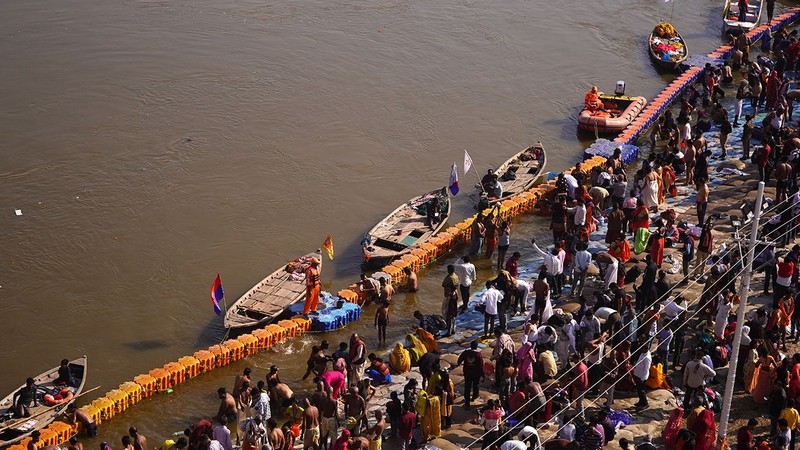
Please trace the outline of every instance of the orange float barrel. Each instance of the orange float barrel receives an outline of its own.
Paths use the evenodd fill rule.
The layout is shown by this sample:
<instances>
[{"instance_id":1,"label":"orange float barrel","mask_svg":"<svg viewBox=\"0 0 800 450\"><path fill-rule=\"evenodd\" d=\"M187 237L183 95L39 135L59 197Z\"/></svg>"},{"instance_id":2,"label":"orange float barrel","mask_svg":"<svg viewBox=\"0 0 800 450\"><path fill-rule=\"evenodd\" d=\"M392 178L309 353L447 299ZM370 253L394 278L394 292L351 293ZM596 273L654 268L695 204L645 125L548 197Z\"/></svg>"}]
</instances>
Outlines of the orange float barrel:
<instances>
[{"instance_id":1,"label":"orange float barrel","mask_svg":"<svg viewBox=\"0 0 800 450\"><path fill-rule=\"evenodd\" d=\"M112 418L115 414L115 406L114 402L110 399L106 397L100 397L91 402L92 405L100 411L101 416L104 421Z\"/></svg>"},{"instance_id":2,"label":"orange float barrel","mask_svg":"<svg viewBox=\"0 0 800 450\"><path fill-rule=\"evenodd\" d=\"M179 358L177 362L185 368L185 380L187 380L196 377L200 372L200 363L198 359L192 356L186 356Z\"/></svg>"},{"instance_id":3,"label":"orange float barrel","mask_svg":"<svg viewBox=\"0 0 800 450\"><path fill-rule=\"evenodd\" d=\"M418 256L419 252L416 254L411 253L402 255L399 259L407 263L408 267L410 267L412 271L417 272L428 263L430 262L430 256L426 253L424 257L426 259L422 259ZM413 251L418 249L414 249Z\"/></svg>"},{"instance_id":4,"label":"orange float barrel","mask_svg":"<svg viewBox=\"0 0 800 450\"><path fill-rule=\"evenodd\" d=\"M222 343L222 345L228 348L230 352L230 362L241 360L245 355L245 349L243 343L235 339L229 339Z\"/></svg>"},{"instance_id":5,"label":"orange float barrel","mask_svg":"<svg viewBox=\"0 0 800 450\"><path fill-rule=\"evenodd\" d=\"M431 261L431 257L428 252L424 249L420 248L415 248L411 250L410 255L415 258L402 258L399 260L404 262L405 266L410 267L414 270L418 271L420 267L425 267Z\"/></svg>"},{"instance_id":6,"label":"orange float barrel","mask_svg":"<svg viewBox=\"0 0 800 450\"><path fill-rule=\"evenodd\" d=\"M143 390L143 397L146 398L150 397L156 393L158 389L157 386L157 382L155 378L148 374L142 374L134 377L133 381L141 386Z\"/></svg>"},{"instance_id":7,"label":"orange float barrel","mask_svg":"<svg viewBox=\"0 0 800 450\"><path fill-rule=\"evenodd\" d=\"M27 437L27 441L23 440L24 444L22 443L11 446L6 449L7 450L27 450L27 443L32 439Z\"/></svg>"},{"instance_id":8,"label":"orange float barrel","mask_svg":"<svg viewBox=\"0 0 800 450\"><path fill-rule=\"evenodd\" d=\"M259 348L259 340L252 334L247 334L239 335L236 339L242 343L244 347L245 356L254 354L258 352Z\"/></svg>"},{"instance_id":9,"label":"orange float barrel","mask_svg":"<svg viewBox=\"0 0 800 450\"><path fill-rule=\"evenodd\" d=\"M293 322L289 320L282 320L278 322L278 325L287 330L288 336L289 337L293 337L297 336L297 325ZM350 297L353 298L353 296Z\"/></svg>"},{"instance_id":10,"label":"orange float barrel","mask_svg":"<svg viewBox=\"0 0 800 450\"><path fill-rule=\"evenodd\" d=\"M154 368L147 373L156 380L156 387L157 391L165 390L172 387L172 378L170 372L162 368Z\"/></svg>"},{"instance_id":11,"label":"orange float barrel","mask_svg":"<svg viewBox=\"0 0 800 450\"><path fill-rule=\"evenodd\" d=\"M404 272L403 269L409 265L406 262L401 260L395 260L390 265L382 267L382 270L392 277L392 285L399 285L403 284L406 280L407 276ZM363 304L363 301L366 297L365 293L364 295L359 295L359 304Z\"/></svg>"},{"instance_id":12,"label":"orange float barrel","mask_svg":"<svg viewBox=\"0 0 800 450\"><path fill-rule=\"evenodd\" d=\"M193 354L193 357L199 361L200 365L199 369L198 374L208 372L216 367L216 358L215 354L208 350L199 350Z\"/></svg>"},{"instance_id":13,"label":"orange float barrel","mask_svg":"<svg viewBox=\"0 0 800 450\"><path fill-rule=\"evenodd\" d=\"M105 397L111 400L114 404L114 413L116 414L120 413L125 410L130 406L129 397L127 393L119 389L113 389L115 390L108 391L105 395Z\"/></svg>"},{"instance_id":14,"label":"orange float barrel","mask_svg":"<svg viewBox=\"0 0 800 450\"><path fill-rule=\"evenodd\" d=\"M469 218L455 225L462 231L462 240L465 242L469 242L471 239L471 233L472 231L471 226L475 218Z\"/></svg>"},{"instance_id":15,"label":"orange float barrel","mask_svg":"<svg viewBox=\"0 0 800 450\"><path fill-rule=\"evenodd\" d=\"M301 334L304 334L310 330L312 322L309 318L301 316L295 316L290 319L295 322L300 330Z\"/></svg>"},{"instance_id":16,"label":"orange float barrel","mask_svg":"<svg viewBox=\"0 0 800 450\"><path fill-rule=\"evenodd\" d=\"M427 265L435 261L439 255L439 248L430 241L422 244L418 247L426 251L428 260Z\"/></svg>"},{"instance_id":17,"label":"orange float barrel","mask_svg":"<svg viewBox=\"0 0 800 450\"><path fill-rule=\"evenodd\" d=\"M127 394L128 398L129 406L136 404L144 398L144 391L143 387L139 384L135 382L130 381L123 383L119 386L119 389Z\"/></svg>"},{"instance_id":18,"label":"orange float barrel","mask_svg":"<svg viewBox=\"0 0 800 450\"><path fill-rule=\"evenodd\" d=\"M270 324L265 328L273 333L274 339L275 344L282 342L287 338L288 333L286 329L278 325L274 324Z\"/></svg>"},{"instance_id":19,"label":"orange float barrel","mask_svg":"<svg viewBox=\"0 0 800 450\"><path fill-rule=\"evenodd\" d=\"M186 381L187 377L187 373L186 367L178 362L169 362L163 366L163 369L169 372L171 380L171 386L174 386L178 384L181 384Z\"/></svg>"},{"instance_id":20,"label":"orange float barrel","mask_svg":"<svg viewBox=\"0 0 800 450\"><path fill-rule=\"evenodd\" d=\"M219 367L227 365L231 363L231 357L230 350L228 347L221 345L211 345L208 349L214 356L215 367Z\"/></svg>"},{"instance_id":21,"label":"orange float barrel","mask_svg":"<svg viewBox=\"0 0 800 450\"><path fill-rule=\"evenodd\" d=\"M57 434L58 438L58 443L66 442L73 436L77 433L77 425L71 425L65 422L59 421L53 421L47 428L51 430Z\"/></svg>"},{"instance_id":22,"label":"orange float barrel","mask_svg":"<svg viewBox=\"0 0 800 450\"><path fill-rule=\"evenodd\" d=\"M450 234L452 237L454 241L454 245L463 241L463 231L462 229L457 227L458 226L453 226L446 229L446 232Z\"/></svg>"},{"instance_id":23,"label":"orange float barrel","mask_svg":"<svg viewBox=\"0 0 800 450\"><path fill-rule=\"evenodd\" d=\"M337 292L337 297L341 298L350 303L359 303L359 294L356 292L349 289L343 289ZM294 337L292 327L283 327L288 329L290 335ZM280 321L278 325L281 325Z\"/></svg>"},{"instance_id":24,"label":"orange float barrel","mask_svg":"<svg viewBox=\"0 0 800 450\"><path fill-rule=\"evenodd\" d=\"M272 346L272 333L267 330L263 329L257 329L252 332L252 334L258 341L258 349L264 349L268 348Z\"/></svg>"},{"instance_id":25,"label":"orange float barrel","mask_svg":"<svg viewBox=\"0 0 800 450\"><path fill-rule=\"evenodd\" d=\"M60 443L59 440L58 434L54 431L48 428L44 428L40 430L40 442L44 444L43 446L56 446Z\"/></svg>"}]
</instances>

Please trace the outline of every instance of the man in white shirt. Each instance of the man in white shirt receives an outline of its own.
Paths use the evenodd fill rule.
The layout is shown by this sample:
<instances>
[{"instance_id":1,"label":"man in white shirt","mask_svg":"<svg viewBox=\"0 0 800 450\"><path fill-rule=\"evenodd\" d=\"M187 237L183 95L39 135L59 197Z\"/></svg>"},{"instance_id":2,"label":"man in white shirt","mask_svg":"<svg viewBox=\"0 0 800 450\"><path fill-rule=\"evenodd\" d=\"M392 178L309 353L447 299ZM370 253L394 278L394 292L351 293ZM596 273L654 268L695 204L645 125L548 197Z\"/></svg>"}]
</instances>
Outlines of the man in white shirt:
<instances>
[{"instance_id":1,"label":"man in white shirt","mask_svg":"<svg viewBox=\"0 0 800 450\"><path fill-rule=\"evenodd\" d=\"M561 368L566 370L569 366L569 355L572 353L577 353L576 346L576 331L578 328L578 323L572 318L572 314L567 313L570 319L565 325L557 329L558 339L556 343L555 349Z\"/></svg>"},{"instance_id":2,"label":"man in white shirt","mask_svg":"<svg viewBox=\"0 0 800 450\"><path fill-rule=\"evenodd\" d=\"M516 281L516 288L517 290L515 294L516 303L519 305L521 313L524 314L527 308L527 300L531 289L531 285L527 282L519 278ZM516 312L516 308L516 307L512 309ZM547 319L542 319L545 321Z\"/></svg>"},{"instance_id":3,"label":"man in white shirt","mask_svg":"<svg viewBox=\"0 0 800 450\"><path fill-rule=\"evenodd\" d=\"M462 262L454 265L456 273L458 276L460 281L459 285L459 289L462 301L461 311L465 311L467 308L470 296L470 290L471 286L476 279L477 278L475 266L470 261L470 255L466 255L462 257Z\"/></svg>"},{"instance_id":4,"label":"man in white shirt","mask_svg":"<svg viewBox=\"0 0 800 450\"><path fill-rule=\"evenodd\" d=\"M573 215L573 224L575 232L579 231L585 226L586 218L586 209L583 198L577 198L577 203L575 207L567 208L567 211Z\"/></svg>"},{"instance_id":5,"label":"man in white shirt","mask_svg":"<svg viewBox=\"0 0 800 450\"><path fill-rule=\"evenodd\" d=\"M640 354L635 364L632 368L633 375L636 386L639 399L635 406L640 408L644 408L648 407L648 402L645 391L645 383L649 377L649 373L652 362L652 356L650 351L647 349Z\"/></svg>"},{"instance_id":6,"label":"man in white shirt","mask_svg":"<svg viewBox=\"0 0 800 450\"><path fill-rule=\"evenodd\" d=\"M713 369L701 361L705 353L700 349L695 349L694 359L688 362L684 368L683 381L685 394L684 397L684 410L688 410L690 400L696 391L703 388L706 377L712 377L717 374Z\"/></svg>"},{"instance_id":7,"label":"man in white shirt","mask_svg":"<svg viewBox=\"0 0 800 450\"><path fill-rule=\"evenodd\" d=\"M484 336L488 337L494 334L495 321L498 311L498 304L503 301L504 294L498 290L491 281L486 281L486 289L481 298L484 305Z\"/></svg>"},{"instance_id":8,"label":"man in white shirt","mask_svg":"<svg viewBox=\"0 0 800 450\"><path fill-rule=\"evenodd\" d=\"M575 191L579 184L576 178L569 174L564 174L564 179L566 183L567 189L567 193L570 199L575 197Z\"/></svg>"},{"instance_id":9,"label":"man in white shirt","mask_svg":"<svg viewBox=\"0 0 800 450\"><path fill-rule=\"evenodd\" d=\"M577 247L577 251L573 260L574 265L573 272L573 281L570 296L575 296L579 297L582 295L585 284L585 279L592 259L592 255L587 249L588 247L586 243L580 242Z\"/></svg>"},{"instance_id":10,"label":"man in white shirt","mask_svg":"<svg viewBox=\"0 0 800 450\"><path fill-rule=\"evenodd\" d=\"M539 444L540 442L538 432L535 427L530 426L526 426L519 432L516 440L509 440L500 446L500 450L526 450L529 448L532 450L539 448Z\"/></svg>"},{"instance_id":11,"label":"man in white shirt","mask_svg":"<svg viewBox=\"0 0 800 450\"><path fill-rule=\"evenodd\" d=\"M545 265L547 269L547 274L550 281L551 289L554 289L555 295L560 295L560 291L558 289L561 284L558 280L559 280L563 272L563 262L565 255L565 251L561 250L558 255L547 253L541 250L536 243L535 238L531 241L535 251L544 259Z\"/></svg>"}]
</instances>

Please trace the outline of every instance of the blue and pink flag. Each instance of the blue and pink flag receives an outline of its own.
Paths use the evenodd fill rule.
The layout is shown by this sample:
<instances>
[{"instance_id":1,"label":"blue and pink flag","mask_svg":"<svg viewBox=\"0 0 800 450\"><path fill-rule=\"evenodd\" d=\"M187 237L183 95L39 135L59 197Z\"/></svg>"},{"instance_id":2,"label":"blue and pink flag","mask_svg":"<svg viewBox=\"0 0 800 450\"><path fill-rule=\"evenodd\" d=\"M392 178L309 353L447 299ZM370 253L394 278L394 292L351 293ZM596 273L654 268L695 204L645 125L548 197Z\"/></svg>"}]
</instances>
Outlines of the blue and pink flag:
<instances>
[{"instance_id":1,"label":"blue and pink flag","mask_svg":"<svg viewBox=\"0 0 800 450\"><path fill-rule=\"evenodd\" d=\"M451 194L455 196L459 191L459 187L457 171L457 164L454 162L451 168L451 172L449 182L449 187Z\"/></svg>"},{"instance_id":2,"label":"blue and pink flag","mask_svg":"<svg viewBox=\"0 0 800 450\"><path fill-rule=\"evenodd\" d=\"M219 274L217 274L216 278L211 288L211 293L210 293L214 310L217 315L221 315L222 311L219 303L224 297L224 292L222 282Z\"/></svg>"}]
</instances>

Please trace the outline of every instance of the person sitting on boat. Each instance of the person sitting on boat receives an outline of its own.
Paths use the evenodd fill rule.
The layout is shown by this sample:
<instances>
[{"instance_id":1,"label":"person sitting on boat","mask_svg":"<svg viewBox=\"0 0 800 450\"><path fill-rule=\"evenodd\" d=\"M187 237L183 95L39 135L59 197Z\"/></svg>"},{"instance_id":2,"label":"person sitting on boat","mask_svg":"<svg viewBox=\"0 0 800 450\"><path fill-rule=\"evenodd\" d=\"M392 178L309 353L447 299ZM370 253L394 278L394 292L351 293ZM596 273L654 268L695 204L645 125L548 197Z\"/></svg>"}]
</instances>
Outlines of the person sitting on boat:
<instances>
[{"instance_id":1,"label":"person sitting on boat","mask_svg":"<svg viewBox=\"0 0 800 450\"><path fill-rule=\"evenodd\" d=\"M78 408L75 404L70 404L67 408L67 419L68 423L73 424L82 423L85 431L88 437L93 437L98 435L98 429L96 423L88 413L82 409Z\"/></svg>"},{"instance_id":2,"label":"person sitting on boat","mask_svg":"<svg viewBox=\"0 0 800 450\"><path fill-rule=\"evenodd\" d=\"M487 193L492 183L493 177L495 176L495 172L491 169L488 169L487 174L484 175L481 180L481 184L482 190Z\"/></svg>"},{"instance_id":3,"label":"person sitting on boat","mask_svg":"<svg viewBox=\"0 0 800 450\"><path fill-rule=\"evenodd\" d=\"M585 102L584 107L592 112L597 111L601 111L605 112L604 104L600 99L597 86L592 86L590 90L586 93L585 98Z\"/></svg>"},{"instance_id":4,"label":"person sitting on boat","mask_svg":"<svg viewBox=\"0 0 800 450\"><path fill-rule=\"evenodd\" d=\"M304 304L304 315L308 315L312 310L316 315L317 306L319 301L320 289L320 272L318 268L320 261L316 258L312 258L308 267L305 271L306 281L306 298Z\"/></svg>"},{"instance_id":5,"label":"person sitting on boat","mask_svg":"<svg viewBox=\"0 0 800 450\"><path fill-rule=\"evenodd\" d=\"M486 190L487 193L490 198L501 198L503 195L503 189L501 184L499 181L499 177L495 174L494 174L491 182Z\"/></svg>"},{"instance_id":6,"label":"person sitting on boat","mask_svg":"<svg viewBox=\"0 0 800 450\"><path fill-rule=\"evenodd\" d=\"M30 409L31 403L35 407L39 406L37 398L37 387L33 378L27 378L25 386L17 391L13 396L12 402L13 406L13 411L16 418L29 417L31 416Z\"/></svg>"},{"instance_id":7,"label":"person sitting on boat","mask_svg":"<svg viewBox=\"0 0 800 450\"><path fill-rule=\"evenodd\" d=\"M442 220L441 214L441 210L438 198L434 197L428 202L427 211L427 217L429 221L430 227L433 228Z\"/></svg>"},{"instance_id":8,"label":"person sitting on boat","mask_svg":"<svg viewBox=\"0 0 800 450\"><path fill-rule=\"evenodd\" d=\"M77 383L71 372L68 359L62 359L58 371L58 377L55 381L55 385L64 385L72 387L75 387Z\"/></svg>"}]
</instances>

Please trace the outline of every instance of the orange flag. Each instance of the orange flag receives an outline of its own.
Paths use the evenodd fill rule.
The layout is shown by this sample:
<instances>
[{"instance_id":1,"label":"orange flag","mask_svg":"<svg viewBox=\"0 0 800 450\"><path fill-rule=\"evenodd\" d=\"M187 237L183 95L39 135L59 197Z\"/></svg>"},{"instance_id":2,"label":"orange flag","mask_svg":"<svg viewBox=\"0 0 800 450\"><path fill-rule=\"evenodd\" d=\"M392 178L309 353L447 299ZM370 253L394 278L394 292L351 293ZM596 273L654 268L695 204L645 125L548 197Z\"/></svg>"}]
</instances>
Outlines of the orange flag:
<instances>
[{"instance_id":1,"label":"orange flag","mask_svg":"<svg viewBox=\"0 0 800 450\"><path fill-rule=\"evenodd\" d=\"M325 251L330 260L334 260L334 251L332 237L329 233L322 245L322 247Z\"/></svg>"}]
</instances>

